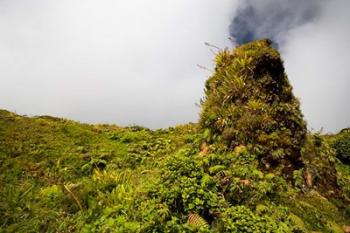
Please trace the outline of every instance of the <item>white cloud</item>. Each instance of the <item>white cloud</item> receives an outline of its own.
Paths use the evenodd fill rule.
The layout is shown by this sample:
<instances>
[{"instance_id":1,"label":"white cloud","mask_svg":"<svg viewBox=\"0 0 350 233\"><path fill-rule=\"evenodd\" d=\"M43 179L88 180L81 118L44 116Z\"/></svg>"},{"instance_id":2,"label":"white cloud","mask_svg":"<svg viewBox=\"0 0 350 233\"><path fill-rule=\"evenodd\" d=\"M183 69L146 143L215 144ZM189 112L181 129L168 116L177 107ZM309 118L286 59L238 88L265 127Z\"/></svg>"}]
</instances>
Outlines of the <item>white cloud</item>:
<instances>
[{"instance_id":1,"label":"white cloud","mask_svg":"<svg viewBox=\"0 0 350 233\"><path fill-rule=\"evenodd\" d=\"M350 106L348 101L350 100L350 73L348 68L350 59L350 45L348 41L350 34L350 16L347 12L350 7L350 1L333 0L326 3L323 7L319 20L313 22L294 29L289 34L286 45L282 51L285 61L287 72L294 88L295 94L300 98L303 111L308 122L309 127L318 130L323 127L326 132L332 131L335 132L342 128L350 126Z\"/></svg>"},{"instance_id":2,"label":"white cloud","mask_svg":"<svg viewBox=\"0 0 350 233\"><path fill-rule=\"evenodd\" d=\"M204 82L209 74L195 66L199 64L210 66L213 56L203 42L208 41L222 47L228 44L228 27L235 5L233 1L223 0L219 3L208 0L195 1L179 0L167 0L145 1L141 0L121 1L104 0L100 1L88 0L84 1L72 0L35 0L31 1L11 0L2 0L0 4L0 87L0 108L5 108L23 114L47 114L65 117L87 122L107 122L121 124L139 124L151 127L161 127L197 120L199 110L195 105L202 95Z\"/></svg>"},{"instance_id":3,"label":"white cloud","mask_svg":"<svg viewBox=\"0 0 350 233\"><path fill-rule=\"evenodd\" d=\"M211 67L213 55L203 43L207 41L224 48L229 43L227 39L230 25L238 5L239 1L235 0L155 0L151 1L137 0L120 1L110 0L93 1L89 0L80 1L76 0L1 0L0 8L0 107L20 113L34 115L47 114L69 118L86 122L106 122L124 125L133 123L155 128L193 121L197 121L199 108L195 106L203 93L204 82L210 74L200 69L195 65L200 64ZM303 111L311 128L319 129L323 126L326 131L335 131L349 125L350 109L348 102L350 95L348 89L350 85L347 66L350 60L350 49L348 41L350 34L349 1L343 0L321 1L314 0L307 5L310 11L314 3L320 3L321 10L309 23L303 24L308 20L281 20L287 30L283 34L284 42L280 48L285 61L286 69L296 94L300 98ZM262 6L269 15L272 11L263 5L274 1L270 0L265 3L255 1L256 7ZM290 3L291 9L305 9L294 3ZM279 26L277 32L279 38L283 27ZM304 17L304 13L290 15ZM262 27L258 27L257 32L261 34ZM286 7L281 7L282 12L287 11ZM264 18L263 13L258 11L260 16Z\"/></svg>"}]
</instances>

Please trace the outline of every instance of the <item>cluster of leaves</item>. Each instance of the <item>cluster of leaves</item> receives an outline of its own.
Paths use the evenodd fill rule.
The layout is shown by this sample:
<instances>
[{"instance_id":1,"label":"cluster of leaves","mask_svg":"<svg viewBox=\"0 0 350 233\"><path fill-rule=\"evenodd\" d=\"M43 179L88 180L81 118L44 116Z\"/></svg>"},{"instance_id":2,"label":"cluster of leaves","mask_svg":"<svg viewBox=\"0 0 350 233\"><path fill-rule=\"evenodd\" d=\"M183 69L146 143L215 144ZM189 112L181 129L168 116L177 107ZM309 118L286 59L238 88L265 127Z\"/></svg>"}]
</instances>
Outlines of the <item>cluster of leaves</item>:
<instances>
[{"instance_id":1,"label":"cluster of leaves","mask_svg":"<svg viewBox=\"0 0 350 233\"><path fill-rule=\"evenodd\" d=\"M174 229L190 232L308 232L310 230L318 230L326 232L334 232L334 229L339 229L349 216L342 209L347 205L341 202L334 204L326 198L322 196L314 189L307 191L292 186L282 177L273 173L267 173L260 170L258 161L254 155L250 154L247 148L241 147L233 151L222 152L214 151L204 156L189 147L179 150L174 156L167 159L161 173L161 178L150 187L149 195L155 202L163 204L170 213L163 218L163 224L156 223L160 232L176 231ZM189 219L193 215L201 217L197 224L190 224Z\"/></svg>"},{"instance_id":2,"label":"cluster of leaves","mask_svg":"<svg viewBox=\"0 0 350 233\"><path fill-rule=\"evenodd\" d=\"M308 174L311 179L309 184L318 188L318 190L322 192L326 195L330 196L339 194L339 188L337 180L337 173L335 164L336 160L335 154L333 149L323 136L318 133L313 135L309 133L306 142L302 149L302 158L305 165L303 174Z\"/></svg>"},{"instance_id":3,"label":"cluster of leaves","mask_svg":"<svg viewBox=\"0 0 350 233\"><path fill-rule=\"evenodd\" d=\"M299 108L299 102L292 93L292 88L284 71L283 63L278 52L271 46L271 42L267 40L260 40L238 47L233 51L224 50L217 55L215 72L212 77L207 80L205 88L205 98L202 102L201 126L209 131L212 139L223 138L231 149L239 145L253 145L263 156L263 162L272 164L279 163L291 163L296 166L301 156L300 150L306 139L306 126Z\"/></svg>"},{"instance_id":4,"label":"cluster of leaves","mask_svg":"<svg viewBox=\"0 0 350 233\"><path fill-rule=\"evenodd\" d=\"M284 179L270 174L265 174L258 169L255 157L250 155L244 148L236 152L229 152L221 154L211 153L204 157L196 151L189 148L184 148L166 161L159 180L152 185L149 192L150 197L155 199L158 202L166 205L172 215L165 219L167 222L161 226L167 227L172 226L175 218L176 228L181 226L188 231L196 230L205 231L210 229L211 232L244 232L244 228L249 232L263 232L266 230L273 232L290 232L293 228L292 224L289 220L287 215L282 219L280 212L274 216L260 216L261 212L254 211L255 207L260 203L264 202L268 203L277 198L279 190L287 187ZM199 216L208 224L191 225L188 221L189 216L194 213ZM270 212L279 211L279 207L273 207ZM161 232L165 231L169 228L158 228ZM281 218L277 220L278 214Z\"/></svg>"},{"instance_id":5,"label":"cluster of leaves","mask_svg":"<svg viewBox=\"0 0 350 233\"><path fill-rule=\"evenodd\" d=\"M350 156L349 158L350 150L350 128L346 128L342 130L337 134L330 138L330 142L332 146L335 150L336 156L338 159L336 162L336 166L338 173L337 172L338 175L337 180L340 187L342 187L343 194L348 201L350 201ZM350 212L350 207L346 209L349 214Z\"/></svg>"},{"instance_id":6,"label":"cluster of leaves","mask_svg":"<svg viewBox=\"0 0 350 233\"><path fill-rule=\"evenodd\" d=\"M335 142L334 140L333 147L335 148L337 157L345 163L350 164L350 129L346 128L348 129L343 129L337 136Z\"/></svg>"}]
</instances>

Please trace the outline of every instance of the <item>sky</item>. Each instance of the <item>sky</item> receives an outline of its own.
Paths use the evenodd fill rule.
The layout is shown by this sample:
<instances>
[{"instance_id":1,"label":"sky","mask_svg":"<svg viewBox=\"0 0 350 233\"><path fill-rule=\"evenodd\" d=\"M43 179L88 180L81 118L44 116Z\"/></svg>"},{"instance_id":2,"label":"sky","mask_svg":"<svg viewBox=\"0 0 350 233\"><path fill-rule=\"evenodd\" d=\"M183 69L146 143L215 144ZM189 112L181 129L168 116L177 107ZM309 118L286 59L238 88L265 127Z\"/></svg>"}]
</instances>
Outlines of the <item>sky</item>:
<instances>
[{"instance_id":1,"label":"sky","mask_svg":"<svg viewBox=\"0 0 350 233\"><path fill-rule=\"evenodd\" d=\"M203 94L205 80L210 76L216 49L205 45L206 41L222 49L263 37L269 37L275 41L285 62L286 71L293 86L295 95L300 99L302 110L308 123L309 129L335 132L342 128L350 126L350 107L348 103L350 82L347 66L350 60L350 46L348 42L350 33L350 1L344 0L263 0L175 0L130 0L126 1L104 0L30 0L0 0L0 108L31 116L38 115L51 115L91 123L114 123L118 125L141 125L155 129L190 122L198 122L200 108L198 104Z\"/></svg>"}]
</instances>

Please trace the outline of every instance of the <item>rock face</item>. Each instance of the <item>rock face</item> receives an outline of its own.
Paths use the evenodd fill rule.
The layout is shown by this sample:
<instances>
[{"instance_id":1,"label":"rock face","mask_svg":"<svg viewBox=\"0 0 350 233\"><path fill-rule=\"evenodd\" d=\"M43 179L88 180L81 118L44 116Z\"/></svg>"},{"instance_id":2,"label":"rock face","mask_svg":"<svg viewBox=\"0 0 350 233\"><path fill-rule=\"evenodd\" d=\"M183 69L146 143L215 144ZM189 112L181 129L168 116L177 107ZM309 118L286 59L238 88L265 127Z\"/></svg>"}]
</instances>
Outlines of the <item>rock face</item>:
<instances>
[{"instance_id":1,"label":"rock face","mask_svg":"<svg viewBox=\"0 0 350 233\"><path fill-rule=\"evenodd\" d=\"M271 46L271 41L265 39L253 42L237 47L234 51L224 50L217 55L215 73L207 80L205 88L205 97L202 101L202 110L200 118L200 125L209 131L212 137L225 141L231 150L240 145L245 145L261 156L262 163L269 167L280 165L286 169L292 169L301 166L301 149L305 142L307 130L305 122L299 106L299 102L292 93L292 89L284 70L283 62L278 51Z\"/></svg>"}]
</instances>

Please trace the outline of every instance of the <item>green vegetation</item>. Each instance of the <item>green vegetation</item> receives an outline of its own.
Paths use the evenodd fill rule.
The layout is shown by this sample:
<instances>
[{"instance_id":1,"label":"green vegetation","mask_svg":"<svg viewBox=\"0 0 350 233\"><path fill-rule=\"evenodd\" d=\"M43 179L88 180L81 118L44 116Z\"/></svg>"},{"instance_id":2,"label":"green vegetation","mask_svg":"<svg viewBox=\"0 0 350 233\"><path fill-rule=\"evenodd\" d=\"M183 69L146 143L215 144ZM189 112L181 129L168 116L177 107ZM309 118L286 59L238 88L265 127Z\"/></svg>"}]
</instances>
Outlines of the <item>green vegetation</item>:
<instances>
[{"instance_id":1,"label":"green vegetation","mask_svg":"<svg viewBox=\"0 0 350 233\"><path fill-rule=\"evenodd\" d=\"M284 71L283 63L277 51L270 46L271 42L267 40L261 40L238 47L233 51L226 50L218 54L216 58L217 64L214 75L206 82L206 97L202 103L201 125L209 131L213 138L222 138L232 148L243 144L251 148L263 157L262 161L266 167L282 165L285 170L284 175L291 175L292 169L300 167L301 148L305 142L306 134L306 125L302 118L298 100L293 95L291 86Z\"/></svg>"},{"instance_id":2,"label":"green vegetation","mask_svg":"<svg viewBox=\"0 0 350 233\"><path fill-rule=\"evenodd\" d=\"M342 137L307 133L298 102L293 96L279 56L266 40L238 47L235 51L224 51L218 55L216 72L208 81L200 124L188 124L154 131L139 126L123 127L112 125L90 125L47 116L31 118L0 110L0 232L277 232L343 232L342 227L350 224L350 166L337 158L334 148ZM241 76L236 75L241 70Z\"/></svg>"},{"instance_id":3,"label":"green vegetation","mask_svg":"<svg viewBox=\"0 0 350 233\"><path fill-rule=\"evenodd\" d=\"M335 148L337 157L345 163L350 164L350 130L349 128L345 128L347 129L344 129L338 134L336 139L334 142L333 147Z\"/></svg>"}]
</instances>

